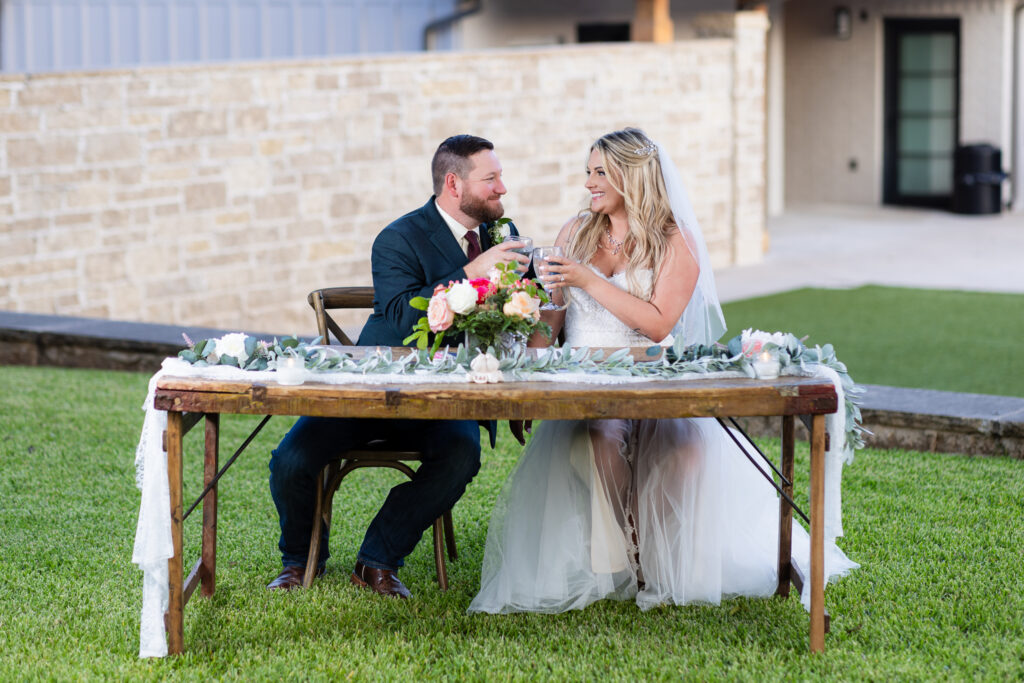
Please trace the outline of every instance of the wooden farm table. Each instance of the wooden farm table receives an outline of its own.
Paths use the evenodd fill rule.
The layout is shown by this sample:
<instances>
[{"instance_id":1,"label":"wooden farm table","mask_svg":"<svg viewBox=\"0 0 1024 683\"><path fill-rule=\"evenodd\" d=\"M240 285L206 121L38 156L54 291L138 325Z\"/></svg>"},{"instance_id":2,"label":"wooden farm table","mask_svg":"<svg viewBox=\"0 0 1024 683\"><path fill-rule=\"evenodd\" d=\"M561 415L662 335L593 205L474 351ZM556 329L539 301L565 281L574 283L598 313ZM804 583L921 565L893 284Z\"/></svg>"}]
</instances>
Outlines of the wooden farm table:
<instances>
[{"instance_id":1,"label":"wooden farm table","mask_svg":"<svg viewBox=\"0 0 1024 683\"><path fill-rule=\"evenodd\" d=\"M837 412L837 397L832 383L822 379L784 376L774 380L727 379L655 380L621 384L603 384L564 382L505 382L494 384L453 383L336 385L308 382L299 386L285 386L270 382L232 381L165 376L157 382L154 407L168 413L165 444L170 492L173 556L169 561L169 605L165 620L170 654L183 652L183 607L197 586L203 596L211 596L215 588L217 493L216 477L218 462L220 414L246 414L339 417L496 420L551 419L782 416L781 469L783 490L791 497L794 463L794 416L801 416L809 427L811 438L810 479L810 651L823 651L825 629L823 551L824 512L825 414ZM205 416L204 482L210 490L202 497L203 514L201 556L185 579L182 552L183 520L183 436ZM804 580L791 560L791 531L793 508L780 496L779 577L777 595L788 596L791 581L799 590ZM406 350L394 349L396 357Z\"/></svg>"}]
</instances>

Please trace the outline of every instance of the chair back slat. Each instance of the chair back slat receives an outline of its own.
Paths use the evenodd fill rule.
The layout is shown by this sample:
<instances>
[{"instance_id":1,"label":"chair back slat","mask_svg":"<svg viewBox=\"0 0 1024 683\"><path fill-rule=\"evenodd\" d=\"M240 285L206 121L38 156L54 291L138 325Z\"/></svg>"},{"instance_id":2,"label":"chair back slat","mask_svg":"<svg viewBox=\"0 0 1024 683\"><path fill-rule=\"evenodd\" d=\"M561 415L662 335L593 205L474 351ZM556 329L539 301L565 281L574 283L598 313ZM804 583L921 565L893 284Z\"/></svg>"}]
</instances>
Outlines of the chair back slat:
<instances>
[{"instance_id":1,"label":"chair back slat","mask_svg":"<svg viewBox=\"0 0 1024 683\"><path fill-rule=\"evenodd\" d=\"M374 287L333 287L315 290L307 296L307 301L313 309L317 320L318 333L322 338L322 343L331 344L331 333L339 343L345 345L354 345L352 339L347 335L330 315L329 310L348 309L372 309L374 300Z\"/></svg>"}]
</instances>

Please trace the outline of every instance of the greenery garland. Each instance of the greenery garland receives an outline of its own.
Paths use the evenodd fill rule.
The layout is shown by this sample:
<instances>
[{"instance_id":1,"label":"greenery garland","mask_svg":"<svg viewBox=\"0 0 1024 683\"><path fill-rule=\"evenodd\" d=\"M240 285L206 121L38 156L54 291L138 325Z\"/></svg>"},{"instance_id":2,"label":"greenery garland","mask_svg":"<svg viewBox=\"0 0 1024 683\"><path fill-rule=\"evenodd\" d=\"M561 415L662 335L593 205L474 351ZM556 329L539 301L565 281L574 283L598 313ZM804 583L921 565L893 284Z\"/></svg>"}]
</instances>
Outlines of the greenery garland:
<instances>
[{"instance_id":1,"label":"greenery garland","mask_svg":"<svg viewBox=\"0 0 1024 683\"><path fill-rule=\"evenodd\" d=\"M426 349L409 349L414 352L394 358L390 347L384 347L359 359L318 344L320 337L308 343L293 336L266 342L235 333L219 339L205 339L194 343L186 337L189 347L177 355L194 366L226 365L247 370L274 370L280 357L301 357L308 371L363 374L461 374L469 371L471 358L466 346L460 344L454 353L431 353ZM669 379L687 375L734 371L756 379L751 353L743 351L747 332L722 344L685 346L679 339L671 347L651 346L645 351L650 360L636 360L627 347L605 356L604 351L580 347L548 347L535 355L517 352L499 358L499 370L516 380L532 373L577 373ZM808 373L813 365L828 367L838 374L843 388L846 418L846 447L853 449L863 448L865 434L871 434L863 427L860 407L863 389L854 383L846 367L836 356L831 344L809 347L792 334L775 333L774 340L758 346L758 350L772 351L777 355L782 369L789 367Z\"/></svg>"}]
</instances>

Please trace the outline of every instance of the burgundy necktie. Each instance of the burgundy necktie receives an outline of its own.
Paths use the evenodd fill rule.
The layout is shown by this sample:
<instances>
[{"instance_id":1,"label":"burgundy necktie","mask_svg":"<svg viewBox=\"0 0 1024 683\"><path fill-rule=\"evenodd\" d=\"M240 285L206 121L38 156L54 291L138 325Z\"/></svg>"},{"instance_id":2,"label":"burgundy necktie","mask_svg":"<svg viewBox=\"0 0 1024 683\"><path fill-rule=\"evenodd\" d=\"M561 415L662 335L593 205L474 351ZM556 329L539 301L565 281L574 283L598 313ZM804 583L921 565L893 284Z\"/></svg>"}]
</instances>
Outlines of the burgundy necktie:
<instances>
[{"instance_id":1,"label":"burgundy necktie","mask_svg":"<svg viewBox=\"0 0 1024 683\"><path fill-rule=\"evenodd\" d=\"M472 261L482 253L481 245L479 239L479 237L475 231L471 230L466 232L465 237L468 243L467 256L469 261Z\"/></svg>"}]
</instances>

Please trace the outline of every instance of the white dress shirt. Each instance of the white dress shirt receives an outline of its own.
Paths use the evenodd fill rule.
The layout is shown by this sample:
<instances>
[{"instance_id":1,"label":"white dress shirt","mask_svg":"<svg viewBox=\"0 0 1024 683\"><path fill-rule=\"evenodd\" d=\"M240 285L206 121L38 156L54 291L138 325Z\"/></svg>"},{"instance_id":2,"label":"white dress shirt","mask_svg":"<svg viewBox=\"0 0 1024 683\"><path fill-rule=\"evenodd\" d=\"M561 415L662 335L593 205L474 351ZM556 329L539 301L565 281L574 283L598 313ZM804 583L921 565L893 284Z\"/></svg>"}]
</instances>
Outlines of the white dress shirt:
<instances>
[{"instance_id":1,"label":"white dress shirt","mask_svg":"<svg viewBox=\"0 0 1024 683\"><path fill-rule=\"evenodd\" d=\"M435 205L439 213L458 242L464 253L468 253L468 249L469 243L465 236L467 232L471 231L480 235L478 230L475 226L472 230L468 229L442 209L435 199Z\"/></svg>"}]
</instances>

